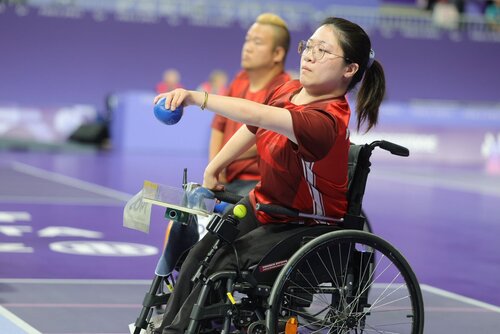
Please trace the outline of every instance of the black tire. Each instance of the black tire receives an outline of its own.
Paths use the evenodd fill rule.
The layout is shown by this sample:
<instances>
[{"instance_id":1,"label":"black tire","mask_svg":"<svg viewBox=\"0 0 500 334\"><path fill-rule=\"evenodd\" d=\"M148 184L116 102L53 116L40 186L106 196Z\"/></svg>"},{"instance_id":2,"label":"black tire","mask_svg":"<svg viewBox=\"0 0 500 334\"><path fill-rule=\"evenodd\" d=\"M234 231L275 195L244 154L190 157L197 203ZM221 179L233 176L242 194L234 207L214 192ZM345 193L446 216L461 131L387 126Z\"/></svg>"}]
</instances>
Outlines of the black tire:
<instances>
[{"instance_id":1,"label":"black tire","mask_svg":"<svg viewBox=\"0 0 500 334\"><path fill-rule=\"evenodd\" d=\"M269 308L266 314L266 326L270 334L284 333L285 322L294 316L298 322L298 333L310 332L334 334L357 333L396 333L423 334L424 315L423 300L419 284L411 268L403 256L391 245L379 237L366 232L350 230L329 232L306 244L293 255L278 276L273 286L269 300Z\"/></svg>"}]
</instances>

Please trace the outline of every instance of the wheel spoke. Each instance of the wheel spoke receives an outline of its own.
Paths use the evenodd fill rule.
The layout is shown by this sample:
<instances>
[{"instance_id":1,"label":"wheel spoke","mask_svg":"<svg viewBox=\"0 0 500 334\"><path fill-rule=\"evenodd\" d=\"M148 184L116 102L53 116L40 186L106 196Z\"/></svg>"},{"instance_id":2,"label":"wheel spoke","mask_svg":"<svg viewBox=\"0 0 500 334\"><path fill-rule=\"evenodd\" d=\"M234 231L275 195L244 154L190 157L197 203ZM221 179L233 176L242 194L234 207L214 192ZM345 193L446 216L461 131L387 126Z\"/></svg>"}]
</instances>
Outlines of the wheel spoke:
<instances>
[{"instance_id":1,"label":"wheel spoke","mask_svg":"<svg viewBox=\"0 0 500 334\"><path fill-rule=\"evenodd\" d=\"M297 316L299 333L349 334L368 334L372 333L391 334L421 334L423 321L421 293L414 275L406 261L394 248L380 238L368 233L356 231L340 231L321 236L309 242L300 255L292 257L280 274L280 289L273 288L271 299L275 309L276 319Z\"/></svg>"}]
</instances>

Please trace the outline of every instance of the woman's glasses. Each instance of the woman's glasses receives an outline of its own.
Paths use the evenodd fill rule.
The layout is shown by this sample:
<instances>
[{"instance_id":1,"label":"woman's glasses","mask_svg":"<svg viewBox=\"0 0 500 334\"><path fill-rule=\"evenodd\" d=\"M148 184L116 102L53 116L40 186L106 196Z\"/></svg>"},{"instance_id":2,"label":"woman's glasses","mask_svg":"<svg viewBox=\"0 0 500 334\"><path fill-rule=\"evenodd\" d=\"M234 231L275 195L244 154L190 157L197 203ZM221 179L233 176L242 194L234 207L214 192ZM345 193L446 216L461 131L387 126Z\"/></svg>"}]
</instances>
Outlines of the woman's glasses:
<instances>
[{"instance_id":1,"label":"woman's glasses","mask_svg":"<svg viewBox=\"0 0 500 334\"><path fill-rule=\"evenodd\" d=\"M312 51L312 55L316 60L320 60L324 57L325 53L333 56L345 59L348 62L352 62L349 60L350 59L343 56L335 54L326 50L323 43L313 43L309 41L305 41L303 40L299 42L298 49L298 53L301 54L305 54Z\"/></svg>"}]
</instances>

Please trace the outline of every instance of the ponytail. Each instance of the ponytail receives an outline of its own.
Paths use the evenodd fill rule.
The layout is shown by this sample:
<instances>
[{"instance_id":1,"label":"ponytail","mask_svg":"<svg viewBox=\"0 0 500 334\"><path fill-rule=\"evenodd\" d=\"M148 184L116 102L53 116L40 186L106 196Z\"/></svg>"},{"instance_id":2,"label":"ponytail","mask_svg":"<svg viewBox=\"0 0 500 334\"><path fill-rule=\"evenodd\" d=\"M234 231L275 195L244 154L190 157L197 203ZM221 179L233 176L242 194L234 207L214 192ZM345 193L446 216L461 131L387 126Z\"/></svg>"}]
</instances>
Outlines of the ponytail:
<instances>
[{"instance_id":1,"label":"ponytail","mask_svg":"<svg viewBox=\"0 0 500 334\"><path fill-rule=\"evenodd\" d=\"M374 60L370 67L366 68L360 88L357 94L356 112L357 116L357 130L359 131L363 123L367 123L367 127L366 132L376 125L378 120L379 108L385 96L385 77L382 65L376 60Z\"/></svg>"}]
</instances>

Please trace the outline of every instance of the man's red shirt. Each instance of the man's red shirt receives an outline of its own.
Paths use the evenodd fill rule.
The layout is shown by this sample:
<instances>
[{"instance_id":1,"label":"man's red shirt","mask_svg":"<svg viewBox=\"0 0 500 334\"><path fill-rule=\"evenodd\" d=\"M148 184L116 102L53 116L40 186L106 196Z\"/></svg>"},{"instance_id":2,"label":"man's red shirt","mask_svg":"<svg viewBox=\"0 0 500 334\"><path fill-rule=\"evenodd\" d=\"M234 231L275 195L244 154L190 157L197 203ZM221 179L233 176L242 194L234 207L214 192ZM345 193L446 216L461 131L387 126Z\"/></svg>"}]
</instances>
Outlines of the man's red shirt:
<instances>
[{"instance_id":1,"label":"man's red shirt","mask_svg":"<svg viewBox=\"0 0 500 334\"><path fill-rule=\"evenodd\" d=\"M235 78L231 84L227 96L243 98L260 103L264 103L276 87L290 80L290 77L287 73L283 72L276 76L262 89L256 92L250 92L249 88L250 84L248 75L245 71L241 71ZM260 175L258 166L259 156L237 160L231 163L226 169L226 178L229 183L235 179L248 180L260 180ZM224 146L243 124L219 115L215 115L212 124L212 128L223 132L223 144Z\"/></svg>"}]
</instances>

